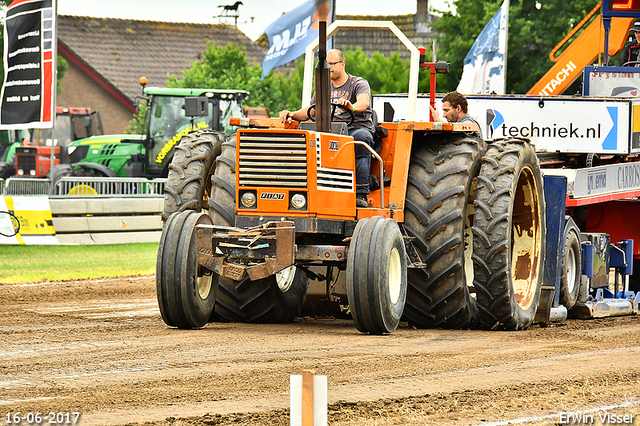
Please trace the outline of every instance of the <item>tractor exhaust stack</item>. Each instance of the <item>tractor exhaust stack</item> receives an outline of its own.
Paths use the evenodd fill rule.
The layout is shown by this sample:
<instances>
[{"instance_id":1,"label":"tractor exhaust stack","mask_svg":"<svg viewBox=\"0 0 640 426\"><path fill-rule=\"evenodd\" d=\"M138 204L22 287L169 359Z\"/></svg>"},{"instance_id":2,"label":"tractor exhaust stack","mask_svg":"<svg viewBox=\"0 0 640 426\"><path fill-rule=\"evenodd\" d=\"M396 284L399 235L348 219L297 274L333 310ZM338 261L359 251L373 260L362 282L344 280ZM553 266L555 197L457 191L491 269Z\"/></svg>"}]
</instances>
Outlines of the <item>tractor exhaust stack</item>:
<instances>
[{"instance_id":1,"label":"tractor exhaust stack","mask_svg":"<svg viewBox=\"0 0 640 426\"><path fill-rule=\"evenodd\" d=\"M327 25L326 21L319 21L319 38L318 61L316 68L316 131L323 132L330 132L331 128L330 107L330 82L329 65L326 59L327 55L326 44L326 31Z\"/></svg>"}]
</instances>

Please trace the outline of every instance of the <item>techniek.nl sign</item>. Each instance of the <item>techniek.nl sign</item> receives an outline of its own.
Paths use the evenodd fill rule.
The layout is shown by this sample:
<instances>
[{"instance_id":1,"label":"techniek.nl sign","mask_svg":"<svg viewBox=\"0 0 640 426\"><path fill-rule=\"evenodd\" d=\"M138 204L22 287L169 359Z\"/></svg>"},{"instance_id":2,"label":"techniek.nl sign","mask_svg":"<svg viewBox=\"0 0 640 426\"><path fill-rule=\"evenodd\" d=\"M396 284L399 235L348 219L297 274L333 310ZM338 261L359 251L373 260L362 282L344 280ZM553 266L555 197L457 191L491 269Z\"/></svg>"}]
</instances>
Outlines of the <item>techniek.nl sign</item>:
<instances>
[{"instance_id":1,"label":"techniek.nl sign","mask_svg":"<svg viewBox=\"0 0 640 426\"><path fill-rule=\"evenodd\" d=\"M540 152L613 153L627 153L630 141L629 126L630 106L628 102L594 102L540 99L523 100L469 99L469 111L477 116L487 139L511 138L516 137L530 138L536 145L536 150Z\"/></svg>"},{"instance_id":2,"label":"techniek.nl sign","mask_svg":"<svg viewBox=\"0 0 640 426\"><path fill-rule=\"evenodd\" d=\"M520 137L532 139L538 152L593 153L620 154L628 152L631 137L630 132L630 102L626 101L606 100L586 101L581 99L513 98L479 97L468 97L468 111L479 123L486 140ZM373 105L380 118L384 112L384 103L389 102L395 111L394 120L402 120L407 114L407 99L401 95L374 95ZM416 121L429 121L429 99L425 97L418 97ZM438 109L442 110L441 98L435 102Z\"/></svg>"}]
</instances>

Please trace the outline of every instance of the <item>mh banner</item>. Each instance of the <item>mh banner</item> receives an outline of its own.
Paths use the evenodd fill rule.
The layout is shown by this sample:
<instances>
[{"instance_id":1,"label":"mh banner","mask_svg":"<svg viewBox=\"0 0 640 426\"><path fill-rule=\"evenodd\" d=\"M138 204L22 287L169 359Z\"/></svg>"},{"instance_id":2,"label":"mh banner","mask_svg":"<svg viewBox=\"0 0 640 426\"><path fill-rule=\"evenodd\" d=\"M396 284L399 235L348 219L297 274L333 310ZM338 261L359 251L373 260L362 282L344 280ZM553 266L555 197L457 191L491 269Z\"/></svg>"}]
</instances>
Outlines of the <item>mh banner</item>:
<instances>
[{"instance_id":1,"label":"mh banner","mask_svg":"<svg viewBox=\"0 0 640 426\"><path fill-rule=\"evenodd\" d=\"M56 61L56 0L14 0L7 9L5 18L4 49L5 80L2 88L0 112L0 128L7 129L38 128L52 128L55 119Z\"/></svg>"},{"instance_id":2,"label":"mh banner","mask_svg":"<svg viewBox=\"0 0 640 426\"><path fill-rule=\"evenodd\" d=\"M262 79L274 68L294 60L305 53L307 46L318 37L318 21L326 21L328 27L331 23L332 9L332 0L308 0L297 8L283 15L271 24L265 31L268 38L270 47L264 58L263 65Z\"/></svg>"},{"instance_id":3,"label":"mh banner","mask_svg":"<svg viewBox=\"0 0 640 426\"><path fill-rule=\"evenodd\" d=\"M504 0L502 6L482 31L465 57L462 76L457 91L464 94L494 94L501 95L505 94L506 82L509 0Z\"/></svg>"}]
</instances>

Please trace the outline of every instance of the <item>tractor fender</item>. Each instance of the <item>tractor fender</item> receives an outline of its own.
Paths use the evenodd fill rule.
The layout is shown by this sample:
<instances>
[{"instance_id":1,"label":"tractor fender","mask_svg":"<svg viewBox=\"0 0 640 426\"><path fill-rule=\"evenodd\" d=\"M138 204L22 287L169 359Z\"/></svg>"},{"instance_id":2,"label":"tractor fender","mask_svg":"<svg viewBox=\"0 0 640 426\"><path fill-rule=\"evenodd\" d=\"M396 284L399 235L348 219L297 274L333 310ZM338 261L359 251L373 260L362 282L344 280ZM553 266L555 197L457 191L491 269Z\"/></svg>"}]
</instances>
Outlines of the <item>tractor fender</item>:
<instances>
[{"instance_id":1,"label":"tractor fender","mask_svg":"<svg viewBox=\"0 0 640 426\"><path fill-rule=\"evenodd\" d=\"M113 170L101 164L89 162L80 162L71 164L72 169L81 168L90 169L94 169L99 171L107 177L119 177Z\"/></svg>"}]
</instances>

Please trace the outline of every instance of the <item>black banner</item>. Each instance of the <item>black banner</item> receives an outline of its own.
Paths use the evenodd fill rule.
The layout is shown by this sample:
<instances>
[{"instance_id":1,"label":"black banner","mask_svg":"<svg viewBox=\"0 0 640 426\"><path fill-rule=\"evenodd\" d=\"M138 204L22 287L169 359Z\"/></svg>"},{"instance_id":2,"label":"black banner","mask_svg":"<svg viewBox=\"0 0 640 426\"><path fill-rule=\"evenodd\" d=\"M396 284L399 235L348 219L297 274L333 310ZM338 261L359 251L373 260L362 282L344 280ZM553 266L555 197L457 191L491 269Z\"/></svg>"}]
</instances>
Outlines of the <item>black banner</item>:
<instances>
[{"instance_id":1,"label":"black banner","mask_svg":"<svg viewBox=\"0 0 640 426\"><path fill-rule=\"evenodd\" d=\"M7 48L5 52L5 81L2 90L2 101L0 113L0 128L49 128L53 126L54 113L55 85L55 11L51 0L41 1L17 0L8 7L5 22L5 38Z\"/></svg>"}]
</instances>

